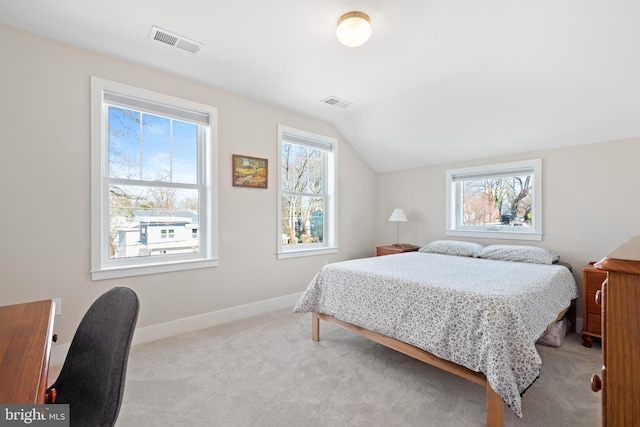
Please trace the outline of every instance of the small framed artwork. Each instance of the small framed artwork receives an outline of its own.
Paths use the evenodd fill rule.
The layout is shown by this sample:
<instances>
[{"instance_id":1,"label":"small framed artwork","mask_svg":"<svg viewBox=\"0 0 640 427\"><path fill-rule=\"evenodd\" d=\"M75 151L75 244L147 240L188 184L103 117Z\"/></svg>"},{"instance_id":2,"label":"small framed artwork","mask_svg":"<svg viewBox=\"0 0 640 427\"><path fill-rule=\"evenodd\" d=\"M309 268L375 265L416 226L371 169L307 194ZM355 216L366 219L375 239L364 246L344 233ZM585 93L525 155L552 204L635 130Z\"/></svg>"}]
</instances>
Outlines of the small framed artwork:
<instances>
[{"instance_id":1,"label":"small framed artwork","mask_svg":"<svg viewBox=\"0 0 640 427\"><path fill-rule=\"evenodd\" d=\"M268 159L259 158L233 154L233 186L260 188L267 188L268 184Z\"/></svg>"}]
</instances>

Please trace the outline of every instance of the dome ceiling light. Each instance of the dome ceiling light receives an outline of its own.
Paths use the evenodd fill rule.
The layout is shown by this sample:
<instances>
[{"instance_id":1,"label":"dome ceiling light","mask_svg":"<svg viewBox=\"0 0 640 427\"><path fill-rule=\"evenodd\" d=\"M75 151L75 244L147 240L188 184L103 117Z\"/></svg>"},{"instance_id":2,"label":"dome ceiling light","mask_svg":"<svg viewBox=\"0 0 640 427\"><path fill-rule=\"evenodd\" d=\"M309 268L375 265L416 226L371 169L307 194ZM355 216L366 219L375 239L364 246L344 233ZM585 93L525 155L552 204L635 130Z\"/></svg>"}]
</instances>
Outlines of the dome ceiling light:
<instances>
[{"instance_id":1,"label":"dome ceiling light","mask_svg":"<svg viewBox=\"0 0 640 427\"><path fill-rule=\"evenodd\" d=\"M348 47L357 47L365 43L369 39L372 30L369 16L363 12L355 11L344 13L338 20L337 25L336 35L339 41L344 45Z\"/></svg>"}]
</instances>

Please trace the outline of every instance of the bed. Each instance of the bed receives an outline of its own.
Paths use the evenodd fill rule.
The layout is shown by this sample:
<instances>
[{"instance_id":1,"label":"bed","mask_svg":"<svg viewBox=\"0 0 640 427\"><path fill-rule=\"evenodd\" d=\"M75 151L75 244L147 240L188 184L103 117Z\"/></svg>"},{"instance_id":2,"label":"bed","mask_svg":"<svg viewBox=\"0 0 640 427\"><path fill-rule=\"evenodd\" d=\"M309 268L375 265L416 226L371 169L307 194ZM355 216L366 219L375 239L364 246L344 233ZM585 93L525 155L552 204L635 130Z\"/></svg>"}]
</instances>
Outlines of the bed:
<instances>
[{"instance_id":1,"label":"bed","mask_svg":"<svg viewBox=\"0 0 640 427\"><path fill-rule=\"evenodd\" d=\"M370 339L487 387L487 425L503 425L504 403L515 412L518 417L522 417L521 395L538 377L542 361L534 345L544 332L567 312L578 296L576 283L568 265L558 263L558 256L543 248L514 245L481 245L471 242L435 241L417 251L327 264L317 273L295 306L294 312L312 312L312 339L319 341L319 319L336 323Z\"/></svg>"}]
</instances>

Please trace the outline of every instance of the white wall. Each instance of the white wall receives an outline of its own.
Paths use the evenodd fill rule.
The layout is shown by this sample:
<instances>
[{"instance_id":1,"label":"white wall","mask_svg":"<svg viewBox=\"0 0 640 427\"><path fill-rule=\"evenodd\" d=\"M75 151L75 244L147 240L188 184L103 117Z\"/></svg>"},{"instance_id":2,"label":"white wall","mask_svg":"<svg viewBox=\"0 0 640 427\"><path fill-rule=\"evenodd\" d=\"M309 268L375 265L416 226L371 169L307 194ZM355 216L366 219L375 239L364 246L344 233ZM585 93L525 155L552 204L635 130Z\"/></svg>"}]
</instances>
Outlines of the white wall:
<instances>
[{"instance_id":1,"label":"white wall","mask_svg":"<svg viewBox=\"0 0 640 427\"><path fill-rule=\"evenodd\" d=\"M378 174L377 233L375 239L377 245L393 243L396 238L396 223L388 223L388 218L394 208L404 208L410 222L400 224L400 238L402 242L423 245L433 240L449 238L445 235L445 173L447 169L537 158L542 158L543 180L543 240L539 242L479 239L451 239L476 241L485 244L495 243L536 245L549 248L560 254L563 261L572 264L575 277L582 292L582 268L590 261L598 261L634 235L640 234L640 138L581 145L567 148L534 152L515 156L482 159L477 161L434 166L389 173ZM577 315L582 318L582 302L580 298Z\"/></svg>"},{"instance_id":2,"label":"white wall","mask_svg":"<svg viewBox=\"0 0 640 427\"><path fill-rule=\"evenodd\" d=\"M165 323L302 292L326 259L330 262L374 254L375 174L331 125L188 80L64 44L0 25L0 39L8 42L0 44L2 67L0 83L0 176L2 183L0 270L0 305L53 298L62 298L62 315L56 317L55 329L61 345L69 343L80 319L92 301L105 291L116 285L129 286L138 293L141 303L138 327L153 330ZM219 266L214 268L113 280L92 281L89 274L90 262L90 79L92 75L218 107L219 229ZM276 260L277 124L338 138L339 253L335 255ZM269 159L268 190L232 187L231 154L250 155Z\"/></svg>"},{"instance_id":3,"label":"white wall","mask_svg":"<svg viewBox=\"0 0 640 427\"><path fill-rule=\"evenodd\" d=\"M640 183L640 139L599 143L523 155L428 167L376 175L331 125L188 80L53 41L0 25L0 39L12 41L0 44L2 67L0 83L0 156L2 244L0 250L0 305L52 298L62 298L63 314L55 318L60 347L69 342L82 315L94 299L112 286L123 285L136 290L142 303L138 326L152 335L165 324L174 324L182 319L215 318L207 313L222 313L262 301L283 298L302 291L325 260L330 262L375 254L375 246L395 242L396 226L386 220L395 207L404 207L410 221L400 225L400 241L421 245L444 237L444 182L446 169L539 157L543 159L544 213L544 241L535 243L553 249L574 266L574 274L581 285L580 268L589 261L598 260L634 234L639 234ZM218 107L220 260L218 268L92 282L89 273L90 176L89 79L93 75L208 104ZM339 138L339 254L330 256L280 260L275 259L276 183L277 123ZM231 155L235 153L270 158L269 186L267 190L231 187ZM198 319L184 323L197 326Z\"/></svg>"}]
</instances>

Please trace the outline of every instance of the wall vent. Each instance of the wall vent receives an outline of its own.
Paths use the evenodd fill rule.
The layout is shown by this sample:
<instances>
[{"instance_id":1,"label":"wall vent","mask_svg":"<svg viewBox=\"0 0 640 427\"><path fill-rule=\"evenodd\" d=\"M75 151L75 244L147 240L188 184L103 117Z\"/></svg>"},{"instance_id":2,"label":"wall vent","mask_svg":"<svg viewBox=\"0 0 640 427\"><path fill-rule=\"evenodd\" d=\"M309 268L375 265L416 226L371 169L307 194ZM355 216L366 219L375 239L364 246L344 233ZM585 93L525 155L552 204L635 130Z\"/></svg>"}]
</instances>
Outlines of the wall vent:
<instances>
[{"instance_id":1,"label":"wall vent","mask_svg":"<svg viewBox=\"0 0 640 427\"><path fill-rule=\"evenodd\" d=\"M158 41L195 54L199 51L203 44L189 39L155 26L153 26L149 35L150 39Z\"/></svg>"},{"instance_id":2,"label":"wall vent","mask_svg":"<svg viewBox=\"0 0 640 427\"><path fill-rule=\"evenodd\" d=\"M327 98L322 100L321 102L338 108L345 109L352 105L353 105L353 103L343 100L334 96L331 96Z\"/></svg>"}]
</instances>

